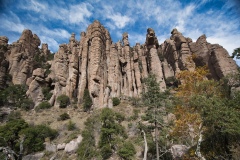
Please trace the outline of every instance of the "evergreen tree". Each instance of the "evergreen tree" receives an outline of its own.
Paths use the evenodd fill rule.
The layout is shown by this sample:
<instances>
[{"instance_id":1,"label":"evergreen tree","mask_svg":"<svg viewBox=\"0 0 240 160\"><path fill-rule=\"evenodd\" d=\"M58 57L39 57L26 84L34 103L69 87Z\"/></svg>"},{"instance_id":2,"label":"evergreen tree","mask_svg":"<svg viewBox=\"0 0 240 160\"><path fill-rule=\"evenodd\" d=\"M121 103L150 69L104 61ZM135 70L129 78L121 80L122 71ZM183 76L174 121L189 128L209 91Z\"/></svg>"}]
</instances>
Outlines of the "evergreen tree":
<instances>
[{"instance_id":1,"label":"evergreen tree","mask_svg":"<svg viewBox=\"0 0 240 160\"><path fill-rule=\"evenodd\" d=\"M232 53L232 58L233 58L237 57L235 58L240 59L240 47L233 50L235 51Z\"/></svg>"},{"instance_id":2,"label":"evergreen tree","mask_svg":"<svg viewBox=\"0 0 240 160\"><path fill-rule=\"evenodd\" d=\"M114 112L109 108L104 108L102 111L101 116L100 116L102 124L101 131L100 139L99 143L99 147L101 151L102 158L105 159L109 158L112 155L113 151L116 151L119 145L123 140L127 138L124 127L120 124L120 123L122 119L121 117L119 121L119 114L117 114Z\"/></svg>"},{"instance_id":3,"label":"evergreen tree","mask_svg":"<svg viewBox=\"0 0 240 160\"><path fill-rule=\"evenodd\" d=\"M163 131L165 127L164 125L163 118L166 114L166 101L169 95L169 92L161 92L158 81L157 83L156 76L154 75L149 75L149 77L144 81L146 86L146 90L148 90L144 93L143 94L143 100L144 102L148 107L147 119L149 122L154 124L155 140L156 154L156 158L159 160L160 155L159 152L159 130L160 128L162 132Z\"/></svg>"},{"instance_id":4,"label":"evergreen tree","mask_svg":"<svg viewBox=\"0 0 240 160\"><path fill-rule=\"evenodd\" d=\"M87 89L84 90L83 103L83 108L85 112L90 110L91 107L93 103L91 98L90 95L89 90Z\"/></svg>"}]
</instances>

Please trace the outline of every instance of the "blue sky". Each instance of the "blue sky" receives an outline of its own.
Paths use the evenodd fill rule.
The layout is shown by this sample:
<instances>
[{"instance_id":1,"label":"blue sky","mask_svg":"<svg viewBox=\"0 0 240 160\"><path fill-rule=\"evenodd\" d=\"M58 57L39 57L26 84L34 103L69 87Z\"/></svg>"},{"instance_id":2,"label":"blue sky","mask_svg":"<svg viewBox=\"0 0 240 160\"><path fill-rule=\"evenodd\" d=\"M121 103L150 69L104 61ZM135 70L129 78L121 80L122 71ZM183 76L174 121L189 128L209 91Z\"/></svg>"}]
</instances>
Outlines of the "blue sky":
<instances>
[{"instance_id":1,"label":"blue sky","mask_svg":"<svg viewBox=\"0 0 240 160\"><path fill-rule=\"evenodd\" d=\"M203 34L206 34L208 43L218 43L228 50L231 54L235 48L240 47L240 21L239 0L160 0L117 0L57 0L0 0L0 35L9 37L9 43L16 41L20 36L24 29L31 29L33 33L37 34L40 38L42 43L48 43L49 49L53 52L57 52L59 44L64 43L68 43L71 33L75 33L78 40L80 36L80 31L86 31L87 26L92 23L95 19L99 20L110 32L113 42L120 40L123 32L128 32L131 47L137 42L144 43L147 28L150 27L154 29L158 38L160 44L166 39L170 37L170 33L173 28L177 28L186 37L190 37L194 41Z\"/></svg>"}]
</instances>

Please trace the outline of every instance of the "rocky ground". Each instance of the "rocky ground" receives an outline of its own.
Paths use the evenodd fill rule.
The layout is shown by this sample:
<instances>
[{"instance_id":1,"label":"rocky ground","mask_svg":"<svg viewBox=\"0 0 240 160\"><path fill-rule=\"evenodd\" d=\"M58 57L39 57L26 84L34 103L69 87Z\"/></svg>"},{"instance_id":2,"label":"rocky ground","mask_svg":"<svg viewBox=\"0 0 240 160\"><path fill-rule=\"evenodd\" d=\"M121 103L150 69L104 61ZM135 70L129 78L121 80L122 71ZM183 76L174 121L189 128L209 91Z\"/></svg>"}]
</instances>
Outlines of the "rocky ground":
<instances>
[{"instance_id":1,"label":"rocky ground","mask_svg":"<svg viewBox=\"0 0 240 160\"><path fill-rule=\"evenodd\" d=\"M85 128L84 123L88 117L92 115L94 111L95 112L99 112L101 109L96 110L88 112L83 112L83 110L79 108L75 108L70 106L67 108L58 109L60 108L54 108L46 109L38 111L30 110L32 111L16 110L21 113L22 117L25 121L31 125L37 125L42 124L47 125L54 129L58 130L58 136L54 140L50 142L46 139L46 148L44 152L33 154L38 156L42 156L41 160L48 160L54 157L55 159L67 160L71 159L72 160L77 159L76 148L73 147L68 150L63 147L62 149L59 144L66 144L76 140L81 135L81 131ZM130 101L124 101L118 105L113 107L113 110L122 114L125 115L125 121L122 122L122 124L126 129L128 135L131 139L135 139L136 143L136 149L138 156L141 156L143 149L143 138L138 136L137 132L139 132L136 127L137 124L140 120L141 114L142 116L147 108L136 107L132 106ZM58 120L60 115L64 113L68 113L70 115L70 119L62 121ZM69 131L67 127L70 120L75 124L76 129ZM139 113L137 119L134 120L130 117L134 116L133 109L137 109ZM110 159L115 160L119 159L118 155L113 154ZM31 156L27 155L26 160Z\"/></svg>"}]
</instances>

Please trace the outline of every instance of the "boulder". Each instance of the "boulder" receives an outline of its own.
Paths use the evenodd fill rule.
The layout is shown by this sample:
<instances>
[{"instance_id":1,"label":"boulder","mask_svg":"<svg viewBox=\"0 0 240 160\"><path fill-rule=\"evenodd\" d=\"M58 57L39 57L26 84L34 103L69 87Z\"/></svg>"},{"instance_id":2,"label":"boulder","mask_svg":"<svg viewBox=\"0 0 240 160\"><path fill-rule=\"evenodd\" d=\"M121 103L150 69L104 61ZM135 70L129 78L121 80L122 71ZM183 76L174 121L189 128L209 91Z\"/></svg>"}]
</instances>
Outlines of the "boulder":
<instances>
[{"instance_id":1,"label":"boulder","mask_svg":"<svg viewBox=\"0 0 240 160\"><path fill-rule=\"evenodd\" d=\"M57 146L57 150L64 150L66 146L66 143L61 143L63 144L58 144Z\"/></svg>"},{"instance_id":2,"label":"boulder","mask_svg":"<svg viewBox=\"0 0 240 160\"><path fill-rule=\"evenodd\" d=\"M173 159L179 159L188 151L188 147L185 145L173 145L170 149L170 151L173 157Z\"/></svg>"},{"instance_id":3,"label":"boulder","mask_svg":"<svg viewBox=\"0 0 240 160\"><path fill-rule=\"evenodd\" d=\"M81 142L82 141L82 137L80 134L77 139L73 140L66 144L64 151L68 153L75 153L78 148L78 146Z\"/></svg>"},{"instance_id":4,"label":"boulder","mask_svg":"<svg viewBox=\"0 0 240 160\"><path fill-rule=\"evenodd\" d=\"M44 153L42 152L39 153L31 154L24 156L23 156L22 160L40 160L44 155Z\"/></svg>"},{"instance_id":5,"label":"boulder","mask_svg":"<svg viewBox=\"0 0 240 160\"><path fill-rule=\"evenodd\" d=\"M57 146L54 144L48 143L50 142L45 142L45 150L48 152L56 152L57 150Z\"/></svg>"}]
</instances>

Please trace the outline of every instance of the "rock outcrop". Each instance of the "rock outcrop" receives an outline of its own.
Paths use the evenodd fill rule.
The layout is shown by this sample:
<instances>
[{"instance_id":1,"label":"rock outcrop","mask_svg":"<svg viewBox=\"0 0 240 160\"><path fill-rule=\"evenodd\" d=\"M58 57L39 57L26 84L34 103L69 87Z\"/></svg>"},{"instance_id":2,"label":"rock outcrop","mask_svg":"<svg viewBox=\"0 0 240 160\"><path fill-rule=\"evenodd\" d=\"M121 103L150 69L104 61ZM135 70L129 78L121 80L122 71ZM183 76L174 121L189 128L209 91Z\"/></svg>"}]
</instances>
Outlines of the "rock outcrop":
<instances>
[{"instance_id":1,"label":"rock outcrop","mask_svg":"<svg viewBox=\"0 0 240 160\"><path fill-rule=\"evenodd\" d=\"M160 47L160 51L163 55L164 59L166 59L166 62L164 62L164 66L165 79L172 75L176 75L179 71L184 70L188 70L193 71L196 67L207 66L211 74L210 74L208 78L212 78L218 80L230 73L233 73L237 71L237 67L236 63L233 59L229 58L228 52L221 46L217 44L211 44L207 42L205 34L199 37L196 42L192 42L192 40L183 36L177 29L173 29L171 37L164 42ZM165 68L169 66L169 69Z\"/></svg>"},{"instance_id":2,"label":"rock outcrop","mask_svg":"<svg viewBox=\"0 0 240 160\"><path fill-rule=\"evenodd\" d=\"M36 34L32 34L32 31L28 30L24 30L19 40L11 45L10 46L10 52L7 58L8 58L9 62L9 72L12 76L12 80L13 84L25 84L27 79L27 78L31 77L34 68L33 66L34 60L34 56L40 53L37 51L39 51L38 46L39 46L41 42L37 35Z\"/></svg>"},{"instance_id":3,"label":"rock outcrop","mask_svg":"<svg viewBox=\"0 0 240 160\"><path fill-rule=\"evenodd\" d=\"M160 88L163 92L166 88L166 85L164 79L163 73L162 64L159 58L157 51L157 49L159 46L157 38L156 38L154 30L150 28L147 29L146 41L146 45L147 51L146 50L147 58L147 62L150 73L156 75L157 82L160 83Z\"/></svg>"},{"instance_id":4,"label":"rock outcrop","mask_svg":"<svg viewBox=\"0 0 240 160\"><path fill-rule=\"evenodd\" d=\"M38 68L33 71L32 77L31 77L27 79L27 83L29 87L27 92L26 93L28 97L32 99L35 104L36 105L37 105L44 100L44 96L42 92L42 86L44 85L45 81L45 76L44 71L45 73L44 69L40 68Z\"/></svg>"},{"instance_id":5,"label":"rock outcrop","mask_svg":"<svg viewBox=\"0 0 240 160\"><path fill-rule=\"evenodd\" d=\"M9 46L7 37L0 37L0 87L4 87L6 80L6 75L11 74L13 84L27 84L29 88L26 94L37 104L45 99L41 87L48 86L53 94L49 102L57 107L58 103L56 100L58 96L64 94L68 96L72 103L76 103L79 107L83 101L84 91L87 89L93 102L93 108L108 107L112 107L112 97L126 98L131 97L140 97L144 89L143 79L148 77L149 74L155 74L161 90L164 91L166 87L173 84L166 82L170 79L175 77L180 71L185 70L193 71L196 67L203 66L207 66L211 73L208 78L212 78L218 80L230 73L237 71L237 65L229 56L226 50L220 45L208 43L205 35L200 36L195 43L189 38L185 37L176 29L172 30L170 38L166 40L160 45L153 29L147 28L146 41L143 45L137 43L135 46L131 47L128 40L128 33L123 33L122 40L116 43L112 42L111 37L107 29L102 26L99 21L95 21L87 28L86 32L81 32L80 41L76 40L74 32L71 36L68 44L59 44L59 50L55 53L53 61L37 63L36 60L41 60L42 55L45 58L51 55L47 44L43 43L41 49L38 48L41 42L38 37L29 30L24 30L19 40ZM50 69L45 67L50 65Z\"/></svg>"}]
</instances>

